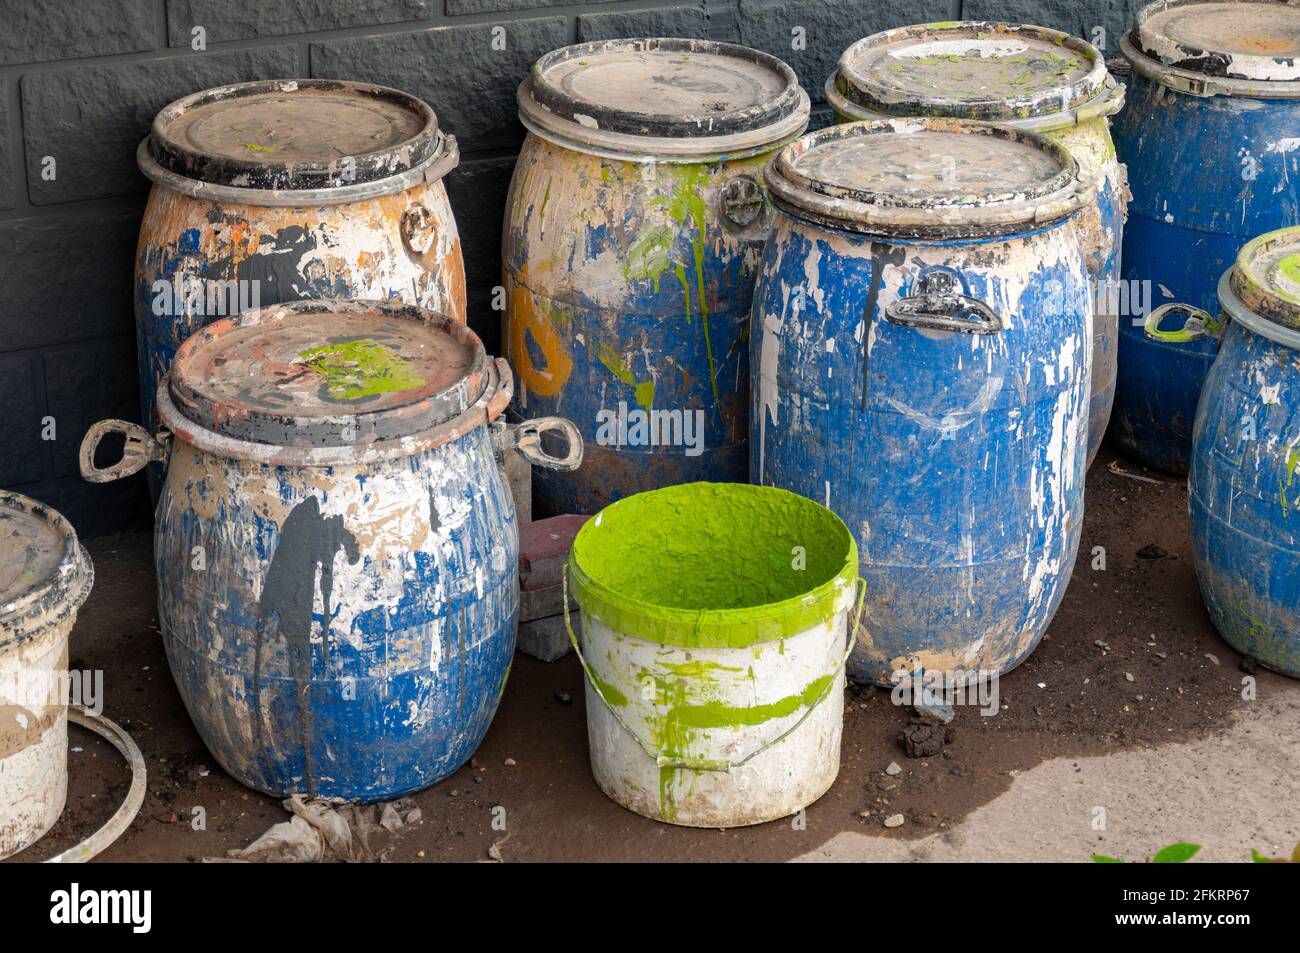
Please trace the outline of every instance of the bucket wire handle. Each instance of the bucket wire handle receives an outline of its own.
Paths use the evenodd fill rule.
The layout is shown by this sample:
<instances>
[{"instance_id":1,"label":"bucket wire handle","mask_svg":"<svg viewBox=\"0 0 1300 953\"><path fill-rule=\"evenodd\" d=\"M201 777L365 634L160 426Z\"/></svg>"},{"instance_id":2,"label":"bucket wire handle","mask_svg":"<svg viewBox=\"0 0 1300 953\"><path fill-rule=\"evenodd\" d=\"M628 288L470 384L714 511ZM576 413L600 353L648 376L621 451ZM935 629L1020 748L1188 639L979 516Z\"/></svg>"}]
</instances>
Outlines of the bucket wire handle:
<instances>
[{"instance_id":1,"label":"bucket wire handle","mask_svg":"<svg viewBox=\"0 0 1300 953\"><path fill-rule=\"evenodd\" d=\"M1178 303L1171 303L1160 306L1149 313L1144 324L1144 330L1147 338L1168 343L1187 343L1205 336L1220 337L1226 325L1204 310L1188 304ZM1176 313L1188 315L1182 329L1175 331L1162 331L1160 326L1166 316Z\"/></svg>"},{"instance_id":2,"label":"bucket wire handle","mask_svg":"<svg viewBox=\"0 0 1300 953\"><path fill-rule=\"evenodd\" d=\"M84 863L95 857L114 843L131 825L143 805L147 788L147 768L139 747L130 735L113 721L101 715L94 715L82 706L70 705L67 712L68 720L93 732L108 742L126 759L131 771L131 781L126 796L116 811L98 830L81 842L47 859L44 863Z\"/></svg>"},{"instance_id":3,"label":"bucket wire handle","mask_svg":"<svg viewBox=\"0 0 1300 953\"><path fill-rule=\"evenodd\" d=\"M122 420L108 419L95 423L87 432L81 443L79 453L79 468L83 478L92 483L107 483L129 476L143 469L151 462L167 462L171 434L163 428L153 437L142 427ZM114 433L123 435L124 443L121 460L110 466L100 469L94 464L95 453L99 445L106 436Z\"/></svg>"},{"instance_id":4,"label":"bucket wire handle","mask_svg":"<svg viewBox=\"0 0 1300 953\"><path fill-rule=\"evenodd\" d=\"M568 595L569 566L566 562L562 577L562 600L565 624L571 644L592 688L618 724L659 767L696 770L729 771L742 766L764 751L782 741L796 731L827 697L846 664L856 645L856 635L864 603L866 588L865 578L859 577L856 586L858 590L852 624L848 625L845 650L819 696L807 706L798 720L778 736L765 742L740 760L688 759L667 757L644 741L631 727L605 695L595 674L584 656L571 623Z\"/></svg>"}]
</instances>

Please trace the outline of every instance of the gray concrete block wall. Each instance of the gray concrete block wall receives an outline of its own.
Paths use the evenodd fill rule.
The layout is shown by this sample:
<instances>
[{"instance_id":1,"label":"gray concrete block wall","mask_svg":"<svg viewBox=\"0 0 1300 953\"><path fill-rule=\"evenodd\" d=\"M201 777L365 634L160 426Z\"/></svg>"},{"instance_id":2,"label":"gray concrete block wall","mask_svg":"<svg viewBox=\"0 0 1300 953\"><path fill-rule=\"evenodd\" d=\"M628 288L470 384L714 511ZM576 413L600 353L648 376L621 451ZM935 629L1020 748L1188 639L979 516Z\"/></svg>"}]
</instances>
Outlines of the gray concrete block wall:
<instances>
[{"instance_id":1,"label":"gray concrete block wall","mask_svg":"<svg viewBox=\"0 0 1300 953\"><path fill-rule=\"evenodd\" d=\"M132 267L135 238L148 184L135 168L134 152L159 107L179 96L217 84L294 75L380 82L427 98L460 143L463 164L447 179L466 254L471 323L494 352L499 349L498 315L491 309L492 290L500 281L499 242L509 180L523 131L515 119L515 89L536 56L573 41L640 35L684 35L747 43L790 61L815 102L814 125L829 122L821 86L843 48L858 37L895 25L967 15L1043 22L1087 36L1100 27L1113 54L1133 0L711 0L95 0L0 0L0 486L33 495L63 510L86 535L148 525L147 495L139 478L105 486L86 485L76 473L76 451L86 425L104 416L137 417Z\"/></svg>"}]
</instances>

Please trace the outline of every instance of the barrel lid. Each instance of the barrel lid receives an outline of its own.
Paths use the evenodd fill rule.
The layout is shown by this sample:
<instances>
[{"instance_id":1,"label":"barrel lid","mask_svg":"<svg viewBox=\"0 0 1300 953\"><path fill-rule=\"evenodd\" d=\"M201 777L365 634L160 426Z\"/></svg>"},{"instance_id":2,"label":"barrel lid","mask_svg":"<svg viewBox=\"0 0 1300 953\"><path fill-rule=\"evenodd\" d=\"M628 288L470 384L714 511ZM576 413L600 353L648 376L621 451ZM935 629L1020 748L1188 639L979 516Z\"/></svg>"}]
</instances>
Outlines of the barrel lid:
<instances>
[{"instance_id":1,"label":"barrel lid","mask_svg":"<svg viewBox=\"0 0 1300 953\"><path fill-rule=\"evenodd\" d=\"M211 184L266 190L317 190L371 182L401 174L435 158L445 145L433 109L419 98L389 87L340 81L299 79L249 82L206 90L176 100L156 114L148 141L148 154L163 170Z\"/></svg>"},{"instance_id":2,"label":"barrel lid","mask_svg":"<svg viewBox=\"0 0 1300 953\"><path fill-rule=\"evenodd\" d=\"M520 118L534 131L593 148L677 154L718 152L770 145L803 131L809 118L809 101L791 67L774 56L742 46L698 39L645 38L589 42L559 49L540 58L519 90Z\"/></svg>"},{"instance_id":3,"label":"barrel lid","mask_svg":"<svg viewBox=\"0 0 1300 953\"><path fill-rule=\"evenodd\" d=\"M372 301L322 300L275 306L215 321L187 339L178 350L170 375L169 394L181 416L209 431L246 442L281 447L353 447L420 434L460 416L480 400L489 384L489 361L481 341L466 325L415 307Z\"/></svg>"},{"instance_id":4,"label":"barrel lid","mask_svg":"<svg viewBox=\"0 0 1300 953\"><path fill-rule=\"evenodd\" d=\"M1091 198L1092 188L1081 181L1077 164L1063 148L1026 131L966 120L914 118L871 121L835 126L812 133L783 148L764 171L773 201L793 214L839 228L904 237L933 238L1006 233L1069 216Z\"/></svg>"},{"instance_id":5,"label":"barrel lid","mask_svg":"<svg viewBox=\"0 0 1300 953\"><path fill-rule=\"evenodd\" d=\"M76 611L88 595L93 583L93 568L72 527L59 513L39 502L16 493L0 490L0 646L31 637Z\"/></svg>"},{"instance_id":6,"label":"barrel lid","mask_svg":"<svg viewBox=\"0 0 1300 953\"><path fill-rule=\"evenodd\" d=\"M1244 80L1286 82L1300 81L1300 4L1293 0L1231 0L1227 2L1204 2L1200 0L1161 0L1139 10L1130 38L1136 50L1168 66L1210 76Z\"/></svg>"},{"instance_id":7,"label":"barrel lid","mask_svg":"<svg viewBox=\"0 0 1300 953\"><path fill-rule=\"evenodd\" d=\"M840 93L853 104L880 114L941 116L985 120L1020 120L1072 111L1098 99L1106 90L1108 75L1101 52L1081 39L1042 27L1001 22L965 21L909 26L876 33L853 44L842 55L836 80Z\"/></svg>"},{"instance_id":8,"label":"barrel lid","mask_svg":"<svg viewBox=\"0 0 1300 953\"><path fill-rule=\"evenodd\" d=\"M1293 330L1300 330L1300 226L1274 231L1251 240L1239 252L1230 279L1231 287L1241 303L1261 317Z\"/></svg>"}]
</instances>

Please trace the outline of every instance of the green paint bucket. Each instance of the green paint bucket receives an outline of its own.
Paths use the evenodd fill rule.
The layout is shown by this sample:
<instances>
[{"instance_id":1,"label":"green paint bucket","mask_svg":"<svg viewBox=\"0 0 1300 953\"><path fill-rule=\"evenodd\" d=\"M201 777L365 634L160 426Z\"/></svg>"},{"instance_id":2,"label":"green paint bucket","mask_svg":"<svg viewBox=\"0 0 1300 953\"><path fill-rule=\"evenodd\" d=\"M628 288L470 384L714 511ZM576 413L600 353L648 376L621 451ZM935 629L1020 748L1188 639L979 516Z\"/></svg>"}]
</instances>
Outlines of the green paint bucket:
<instances>
[{"instance_id":1,"label":"green paint bucket","mask_svg":"<svg viewBox=\"0 0 1300 953\"><path fill-rule=\"evenodd\" d=\"M853 607L859 555L851 532L831 510L781 489L737 484L692 483L635 495L610 505L585 524L575 540L568 563L584 631L581 644L569 629L587 676L587 713L592 766L598 785L615 801L644 816L687 826L733 827L792 815L822 795L838 775L845 662L852 643L848 614Z\"/></svg>"}]
</instances>

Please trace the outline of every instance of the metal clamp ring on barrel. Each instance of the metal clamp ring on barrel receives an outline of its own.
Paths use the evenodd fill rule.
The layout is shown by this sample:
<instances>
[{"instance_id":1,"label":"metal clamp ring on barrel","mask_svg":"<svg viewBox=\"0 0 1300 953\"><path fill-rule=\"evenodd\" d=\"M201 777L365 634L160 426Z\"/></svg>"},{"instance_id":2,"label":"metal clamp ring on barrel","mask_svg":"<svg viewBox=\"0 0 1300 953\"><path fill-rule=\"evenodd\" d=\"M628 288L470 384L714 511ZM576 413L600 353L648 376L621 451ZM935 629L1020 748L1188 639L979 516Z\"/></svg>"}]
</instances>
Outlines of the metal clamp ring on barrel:
<instances>
[{"instance_id":1,"label":"metal clamp ring on barrel","mask_svg":"<svg viewBox=\"0 0 1300 953\"><path fill-rule=\"evenodd\" d=\"M81 443L79 454L79 466L82 477L91 483L107 483L129 476L141 470L151 462L167 462L171 434L163 430L152 436L141 426L124 421L109 419L97 422L87 432ZM113 432L124 436L123 456L117 463L105 468L96 467L94 461L96 450L104 438Z\"/></svg>"},{"instance_id":2,"label":"metal clamp ring on barrel","mask_svg":"<svg viewBox=\"0 0 1300 953\"><path fill-rule=\"evenodd\" d=\"M1216 319L1210 314L1202 309L1184 303L1170 303L1156 308L1149 313L1144 324L1144 332L1149 339L1169 343L1187 343L1207 336L1219 338L1227 324ZM1166 316L1175 313L1188 315L1182 329L1175 331L1162 331L1160 326Z\"/></svg>"},{"instance_id":3,"label":"metal clamp ring on barrel","mask_svg":"<svg viewBox=\"0 0 1300 953\"><path fill-rule=\"evenodd\" d=\"M426 205L415 203L403 210L399 220L399 230L404 246L413 255L424 255L432 248L437 234L436 221L433 213Z\"/></svg>"},{"instance_id":4,"label":"metal clamp ring on barrel","mask_svg":"<svg viewBox=\"0 0 1300 953\"><path fill-rule=\"evenodd\" d=\"M628 724L613 704L606 698L598 680L584 656L571 623L568 589L569 566L567 560L562 575L562 601L566 629L572 646L590 685L617 723L659 767L727 772L743 766L755 757L793 734L812 714L826 698L843 670L857 643L857 632L865 599L866 581L860 576L857 582L857 595L852 623L848 627L845 650L822 691L806 708L798 720L776 737L763 743L744 757L736 760L697 759L668 757L644 741Z\"/></svg>"},{"instance_id":5,"label":"metal clamp ring on barrel","mask_svg":"<svg viewBox=\"0 0 1300 953\"><path fill-rule=\"evenodd\" d=\"M404 245L412 254L421 255L427 253L432 246L437 233L435 218L431 210L423 204L414 204L404 210L399 221L399 229ZM459 158L458 143L454 135L444 135L441 155L426 167L423 173L424 182L434 184L458 166Z\"/></svg>"},{"instance_id":6,"label":"metal clamp ring on barrel","mask_svg":"<svg viewBox=\"0 0 1300 953\"><path fill-rule=\"evenodd\" d=\"M884 316L891 322L899 325L936 330L980 334L995 334L1006 327L1001 317L983 302L960 293L956 276L946 271L936 271L922 276L917 295L901 298L886 307Z\"/></svg>"},{"instance_id":7,"label":"metal clamp ring on barrel","mask_svg":"<svg viewBox=\"0 0 1300 953\"><path fill-rule=\"evenodd\" d=\"M726 181L719 195L719 202L722 216L725 222L737 228L743 229L748 227L763 216L767 204L764 192L757 179L749 175L740 175Z\"/></svg>"}]
</instances>

